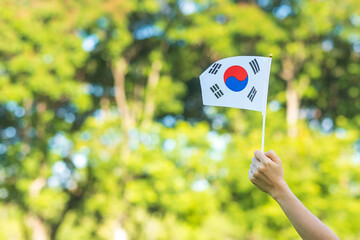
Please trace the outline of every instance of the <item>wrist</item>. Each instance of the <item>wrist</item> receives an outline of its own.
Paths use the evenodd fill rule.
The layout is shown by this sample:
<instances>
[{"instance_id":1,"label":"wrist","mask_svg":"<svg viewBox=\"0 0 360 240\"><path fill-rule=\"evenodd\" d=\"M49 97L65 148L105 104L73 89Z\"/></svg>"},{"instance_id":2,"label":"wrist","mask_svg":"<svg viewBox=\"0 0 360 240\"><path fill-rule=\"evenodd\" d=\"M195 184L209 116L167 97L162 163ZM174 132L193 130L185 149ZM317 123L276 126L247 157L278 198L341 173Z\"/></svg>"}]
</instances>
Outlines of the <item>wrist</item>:
<instances>
[{"instance_id":1,"label":"wrist","mask_svg":"<svg viewBox=\"0 0 360 240\"><path fill-rule=\"evenodd\" d=\"M270 195L274 200L278 202L282 200L281 199L285 198L291 191L290 189L284 180L282 180L276 187L275 189Z\"/></svg>"}]
</instances>

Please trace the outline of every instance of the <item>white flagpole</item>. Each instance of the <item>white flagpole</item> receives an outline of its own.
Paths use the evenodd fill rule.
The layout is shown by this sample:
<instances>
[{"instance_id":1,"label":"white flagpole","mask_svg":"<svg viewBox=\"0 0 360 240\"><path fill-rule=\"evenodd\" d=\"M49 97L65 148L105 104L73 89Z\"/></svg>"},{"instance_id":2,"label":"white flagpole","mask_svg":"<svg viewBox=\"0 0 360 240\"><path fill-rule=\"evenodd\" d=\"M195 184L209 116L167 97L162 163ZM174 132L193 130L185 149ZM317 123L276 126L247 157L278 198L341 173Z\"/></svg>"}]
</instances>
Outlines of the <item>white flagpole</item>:
<instances>
[{"instance_id":1,"label":"white flagpole","mask_svg":"<svg viewBox=\"0 0 360 240\"><path fill-rule=\"evenodd\" d=\"M265 99L265 103L264 110L262 112L263 117L262 134L261 151L264 152L264 148L265 132L265 123L266 117L267 101L267 95L266 93ZM267 92L268 90L269 80L268 79L266 86ZM268 57L271 58L274 56L271 54L269 54ZM270 68L269 70L269 75L270 75ZM270 66L271 68L271 64L270 62ZM270 76L269 76L268 76L269 79Z\"/></svg>"},{"instance_id":2,"label":"white flagpole","mask_svg":"<svg viewBox=\"0 0 360 240\"><path fill-rule=\"evenodd\" d=\"M263 118L262 133L262 138L261 147L261 151L264 152L264 147L265 131L265 125L266 113L267 112L263 113Z\"/></svg>"}]
</instances>

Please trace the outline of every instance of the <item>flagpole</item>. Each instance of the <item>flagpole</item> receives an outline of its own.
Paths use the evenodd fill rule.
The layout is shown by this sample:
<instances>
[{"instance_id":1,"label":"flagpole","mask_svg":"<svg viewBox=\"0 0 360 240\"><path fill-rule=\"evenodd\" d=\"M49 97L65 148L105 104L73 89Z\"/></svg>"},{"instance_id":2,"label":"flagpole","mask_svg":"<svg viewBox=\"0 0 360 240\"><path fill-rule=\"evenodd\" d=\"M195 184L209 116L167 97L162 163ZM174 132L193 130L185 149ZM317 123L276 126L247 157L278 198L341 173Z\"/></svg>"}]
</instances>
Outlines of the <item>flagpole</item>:
<instances>
[{"instance_id":1,"label":"flagpole","mask_svg":"<svg viewBox=\"0 0 360 240\"><path fill-rule=\"evenodd\" d=\"M266 114L267 113L263 114L263 118L262 133L262 138L261 147L261 151L264 152L264 146L265 132L265 124Z\"/></svg>"},{"instance_id":2,"label":"flagpole","mask_svg":"<svg viewBox=\"0 0 360 240\"><path fill-rule=\"evenodd\" d=\"M267 100L267 96L265 100L265 105L264 109L262 113L263 117L262 133L261 151L264 152L264 148L265 132L265 124L266 116ZM271 54L270 54L267 56L271 58L274 56ZM267 83L266 89L268 89L268 85ZM269 71L270 73L270 68Z\"/></svg>"}]
</instances>

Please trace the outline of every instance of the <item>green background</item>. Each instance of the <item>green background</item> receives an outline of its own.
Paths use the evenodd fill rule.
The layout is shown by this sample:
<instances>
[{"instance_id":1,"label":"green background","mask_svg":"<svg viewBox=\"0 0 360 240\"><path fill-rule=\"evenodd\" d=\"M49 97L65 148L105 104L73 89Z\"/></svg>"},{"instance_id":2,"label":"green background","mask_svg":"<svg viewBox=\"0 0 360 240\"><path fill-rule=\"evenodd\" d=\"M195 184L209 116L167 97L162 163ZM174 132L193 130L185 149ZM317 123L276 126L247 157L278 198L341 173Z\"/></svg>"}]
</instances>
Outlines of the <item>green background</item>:
<instances>
[{"instance_id":1,"label":"green background","mask_svg":"<svg viewBox=\"0 0 360 240\"><path fill-rule=\"evenodd\" d=\"M266 128L265 150L274 149L282 159L286 182L305 205L343 239L360 239L360 145L359 136L360 114L360 1L356 0L250 0L246 1L226 0L79 0L75 1L57 0L0 0L0 239L66 240L71 239L146 239L217 239L232 240L300 239L276 202L252 185L248 179L248 171L253 151L260 148L262 115L257 112L217 107L203 107L198 76L212 63L222 58L240 55L274 55L271 70Z\"/></svg>"}]
</instances>

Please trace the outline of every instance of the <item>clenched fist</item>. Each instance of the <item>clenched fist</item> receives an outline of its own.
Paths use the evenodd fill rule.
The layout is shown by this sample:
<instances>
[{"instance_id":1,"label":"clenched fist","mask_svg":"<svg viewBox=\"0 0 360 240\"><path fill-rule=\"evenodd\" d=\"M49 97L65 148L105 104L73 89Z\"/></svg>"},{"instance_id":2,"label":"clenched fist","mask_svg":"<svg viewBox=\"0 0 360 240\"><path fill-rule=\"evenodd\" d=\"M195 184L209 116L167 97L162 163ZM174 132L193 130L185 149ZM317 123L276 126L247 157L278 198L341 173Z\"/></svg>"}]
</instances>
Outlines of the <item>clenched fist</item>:
<instances>
[{"instance_id":1,"label":"clenched fist","mask_svg":"<svg viewBox=\"0 0 360 240\"><path fill-rule=\"evenodd\" d=\"M256 150L252 159L252 163L249 170L249 178L251 182L255 185L261 190L267 193L275 199L281 192L285 190L287 186L284 180L283 175L284 177L281 160L273 150L267 151L269 152L264 153L258 150Z\"/></svg>"}]
</instances>

